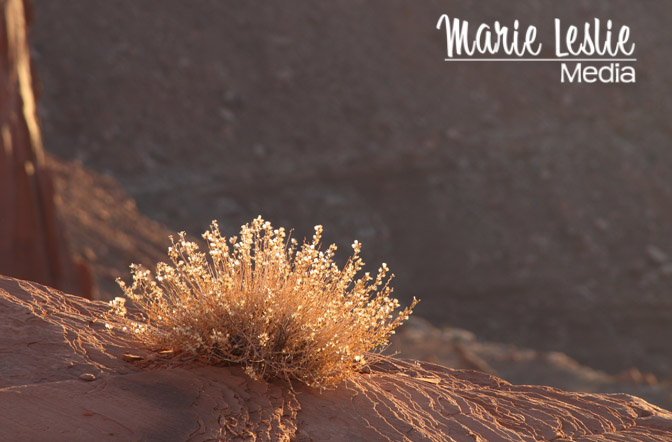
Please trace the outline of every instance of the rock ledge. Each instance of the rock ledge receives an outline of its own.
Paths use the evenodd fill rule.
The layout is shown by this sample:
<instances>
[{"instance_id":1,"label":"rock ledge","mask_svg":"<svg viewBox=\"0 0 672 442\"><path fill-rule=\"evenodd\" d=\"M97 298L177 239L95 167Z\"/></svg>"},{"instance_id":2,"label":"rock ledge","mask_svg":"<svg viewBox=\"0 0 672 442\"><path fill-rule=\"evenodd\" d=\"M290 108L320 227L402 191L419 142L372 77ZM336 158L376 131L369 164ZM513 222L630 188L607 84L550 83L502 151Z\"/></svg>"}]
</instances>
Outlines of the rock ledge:
<instances>
[{"instance_id":1,"label":"rock ledge","mask_svg":"<svg viewBox=\"0 0 672 442\"><path fill-rule=\"evenodd\" d=\"M295 384L293 390L279 382L252 381L240 369L197 365L163 368L141 368L128 353L144 359L151 354L127 336L108 332L98 315L107 310L107 304L70 295L33 283L0 276L0 429L0 440L44 441L83 441L98 440L187 441L246 440L275 441L489 441L672 441L672 413L625 394L606 395L571 393L543 386L515 386L495 377L473 371L450 369L428 363L393 359L372 367L371 374L362 374L335 390L321 393Z\"/></svg>"}]
</instances>

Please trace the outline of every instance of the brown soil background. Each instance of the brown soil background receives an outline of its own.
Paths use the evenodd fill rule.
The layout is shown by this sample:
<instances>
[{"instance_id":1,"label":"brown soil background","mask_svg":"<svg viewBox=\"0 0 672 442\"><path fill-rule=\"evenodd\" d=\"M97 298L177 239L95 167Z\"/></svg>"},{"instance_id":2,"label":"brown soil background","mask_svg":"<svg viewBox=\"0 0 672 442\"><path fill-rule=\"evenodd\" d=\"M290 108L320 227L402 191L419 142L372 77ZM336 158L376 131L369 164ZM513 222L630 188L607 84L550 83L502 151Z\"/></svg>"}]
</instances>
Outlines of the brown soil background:
<instances>
[{"instance_id":1,"label":"brown soil background","mask_svg":"<svg viewBox=\"0 0 672 442\"><path fill-rule=\"evenodd\" d=\"M672 222L671 85L672 3L664 1L493 2L452 1L284 2L34 0L35 22L32 31L33 55L42 84L41 115L46 150L116 178L137 201L140 212L169 227L199 234L215 217L228 235L236 233L240 225L260 213L277 225L293 226L297 237L309 236L313 224L324 224L327 240L338 243L344 255L355 237L364 243L365 256L372 267L385 260L396 274L397 296L406 301L414 296L424 299L416 312L436 323L466 328L487 339L567 353L582 363L614 374L634 366L672 379ZM444 63L445 42L434 26L442 12L471 21L534 24L549 37L554 16L575 24L598 17L629 25L637 48L637 85L560 85L558 64L486 64ZM542 37L547 51L552 50L551 38Z\"/></svg>"}]
</instances>

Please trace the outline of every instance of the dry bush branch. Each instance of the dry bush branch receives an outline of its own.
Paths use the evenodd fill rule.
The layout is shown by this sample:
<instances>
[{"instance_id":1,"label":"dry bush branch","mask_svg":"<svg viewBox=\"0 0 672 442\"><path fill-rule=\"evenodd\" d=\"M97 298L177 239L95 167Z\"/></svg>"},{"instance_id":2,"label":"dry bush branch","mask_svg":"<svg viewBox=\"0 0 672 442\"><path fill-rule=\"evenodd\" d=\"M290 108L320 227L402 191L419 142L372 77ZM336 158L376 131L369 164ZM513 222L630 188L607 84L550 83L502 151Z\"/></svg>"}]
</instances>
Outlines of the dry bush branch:
<instances>
[{"instance_id":1,"label":"dry bush branch","mask_svg":"<svg viewBox=\"0 0 672 442\"><path fill-rule=\"evenodd\" d=\"M132 286L118 281L124 292L141 313L137 315L128 315L124 298L116 298L111 304L116 320L151 347L189 353L213 362L241 365L252 378L296 379L310 386L321 388L331 387L366 367L377 355L395 329L406 319L418 301L414 300L411 306L393 315L399 304L391 295L389 268L383 263L374 279L368 272L357 278L364 264L360 257L361 245L357 240L353 243L354 254L341 269L332 260L337 247L333 244L324 251L320 250L322 227L317 225L312 240L299 246L296 240L289 239L284 228L275 229L260 217L241 227L240 237L227 238L222 236L215 220L203 236L208 243L208 254L201 252L195 243L187 241L183 231L169 249L170 263L157 263L155 275L140 266L132 265Z\"/></svg>"}]
</instances>

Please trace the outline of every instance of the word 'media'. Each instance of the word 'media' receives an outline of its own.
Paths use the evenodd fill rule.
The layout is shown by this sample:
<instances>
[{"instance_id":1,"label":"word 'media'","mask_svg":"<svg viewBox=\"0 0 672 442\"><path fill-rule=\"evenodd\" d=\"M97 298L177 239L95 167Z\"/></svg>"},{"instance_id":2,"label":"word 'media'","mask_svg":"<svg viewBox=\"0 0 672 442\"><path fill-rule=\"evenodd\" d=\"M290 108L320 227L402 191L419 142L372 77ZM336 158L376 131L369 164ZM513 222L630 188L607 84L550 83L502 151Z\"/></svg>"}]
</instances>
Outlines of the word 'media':
<instances>
[{"instance_id":1,"label":"word 'media'","mask_svg":"<svg viewBox=\"0 0 672 442\"><path fill-rule=\"evenodd\" d=\"M447 61L556 61L561 62L560 75L561 82L578 83L636 83L636 75L634 67L623 62L635 62L637 58L632 58L636 44L630 41L630 27L623 25L615 29L611 20L607 20L605 26L599 18L584 23L582 27L571 25L565 27L559 18L554 21L554 58L541 58L542 42L537 41L537 28L531 25L522 30L519 21L515 20L512 26L504 26L496 20L492 26L488 24L480 24L473 33L469 31L469 22L443 14L438 20L436 28L440 30L445 28Z\"/></svg>"}]
</instances>

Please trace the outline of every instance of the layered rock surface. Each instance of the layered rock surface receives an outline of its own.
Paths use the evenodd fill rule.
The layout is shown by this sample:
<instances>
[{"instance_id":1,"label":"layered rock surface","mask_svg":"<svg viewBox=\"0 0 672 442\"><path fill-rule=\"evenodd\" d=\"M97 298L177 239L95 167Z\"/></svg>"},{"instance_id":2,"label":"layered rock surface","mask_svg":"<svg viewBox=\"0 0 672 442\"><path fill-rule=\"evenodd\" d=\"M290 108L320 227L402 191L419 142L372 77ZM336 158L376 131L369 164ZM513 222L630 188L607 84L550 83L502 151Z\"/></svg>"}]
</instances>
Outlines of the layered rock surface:
<instances>
[{"instance_id":1,"label":"layered rock surface","mask_svg":"<svg viewBox=\"0 0 672 442\"><path fill-rule=\"evenodd\" d=\"M0 283L0 351L3 355L0 366L0 441L88 441L92 440L201 441L223 440L370 441L599 441L668 441L672 439L672 414L635 397L622 394L605 395L570 393L544 386L516 386L489 375L472 371L448 369L437 365L406 360L392 360L373 366L370 374L359 374L336 390L320 392L295 384L293 389L280 382L251 381L239 368L206 366L195 363L166 366L148 363L158 358L121 331L109 331L99 316L108 309L105 303L68 295L35 283L2 277Z\"/></svg>"},{"instance_id":2,"label":"layered rock surface","mask_svg":"<svg viewBox=\"0 0 672 442\"><path fill-rule=\"evenodd\" d=\"M397 332L391 339L390 353L397 352L400 357L423 360L454 368L473 369L497 376L515 384L540 384L571 391L608 393L623 392L637 396L666 409L672 409L672 382L658 379L654 374L643 372L636 366L619 373L610 373L585 366L563 353L550 351L544 352L499 342L484 341L469 331L453 327L437 328L427 321L413 315Z\"/></svg>"}]
</instances>

